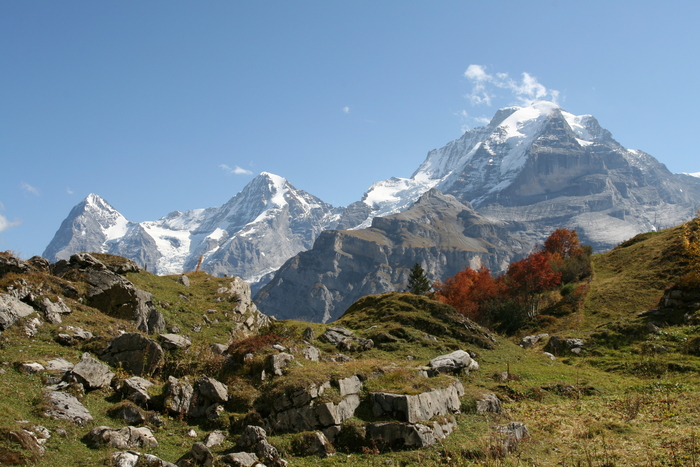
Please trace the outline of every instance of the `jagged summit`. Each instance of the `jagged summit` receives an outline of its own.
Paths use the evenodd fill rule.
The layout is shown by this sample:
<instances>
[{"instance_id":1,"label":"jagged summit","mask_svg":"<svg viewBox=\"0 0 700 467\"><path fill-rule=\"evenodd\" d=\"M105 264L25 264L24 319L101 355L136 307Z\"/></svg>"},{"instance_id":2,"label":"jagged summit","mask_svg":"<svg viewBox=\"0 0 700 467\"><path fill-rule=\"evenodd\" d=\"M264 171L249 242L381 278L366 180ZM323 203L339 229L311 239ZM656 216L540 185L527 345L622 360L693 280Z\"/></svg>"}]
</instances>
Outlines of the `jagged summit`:
<instances>
[{"instance_id":1,"label":"jagged summit","mask_svg":"<svg viewBox=\"0 0 700 467\"><path fill-rule=\"evenodd\" d=\"M67 259L74 253L84 251L107 252L107 243L123 236L128 229L129 223L118 211L98 195L91 193L71 210L68 216L62 223L52 240L42 255L53 260Z\"/></svg>"},{"instance_id":2,"label":"jagged summit","mask_svg":"<svg viewBox=\"0 0 700 467\"><path fill-rule=\"evenodd\" d=\"M71 211L44 254L51 261L66 258L79 251L92 251L116 254L128 257L157 274L173 274L194 269L202 256L202 268L215 275L235 275L254 283L266 274L274 271L289 257L311 246L321 230L334 227L339 217L338 209L303 191L297 189L284 178L264 171L256 177L241 191L220 207L172 212L158 220L132 223L98 196L91 194Z\"/></svg>"}]
</instances>

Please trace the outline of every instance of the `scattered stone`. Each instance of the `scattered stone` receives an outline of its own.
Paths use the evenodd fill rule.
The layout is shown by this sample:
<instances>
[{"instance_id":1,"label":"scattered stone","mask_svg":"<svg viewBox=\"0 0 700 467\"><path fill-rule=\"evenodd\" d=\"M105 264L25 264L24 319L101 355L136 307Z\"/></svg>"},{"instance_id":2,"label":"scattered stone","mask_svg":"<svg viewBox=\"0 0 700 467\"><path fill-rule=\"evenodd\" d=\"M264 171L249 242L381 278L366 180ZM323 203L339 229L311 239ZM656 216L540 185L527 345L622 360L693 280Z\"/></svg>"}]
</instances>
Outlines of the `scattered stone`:
<instances>
[{"instance_id":1,"label":"scattered stone","mask_svg":"<svg viewBox=\"0 0 700 467\"><path fill-rule=\"evenodd\" d=\"M440 373L451 373L456 374L466 372L475 371L479 369L478 363L472 359L468 352L462 350L458 350L449 354L443 355L435 358L430 361L429 366Z\"/></svg>"},{"instance_id":2,"label":"scattered stone","mask_svg":"<svg viewBox=\"0 0 700 467\"><path fill-rule=\"evenodd\" d=\"M186 287L189 287L190 285L190 281L189 277L183 274L184 275L179 276L178 280L179 281L177 282Z\"/></svg>"},{"instance_id":3,"label":"scattered stone","mask_svg":"<svg viewBox=\"0 0 700 467\"><path fill-rule=\"evenodd\" d=\"M519 346L525 349L533 347L536 344L541 340L550 336L548 335L550 334L544 333L543 334L533 335L526 336L521 339Z\"/></svg>"},{"instance_id":4,"label":"scattered stone","mask_svg":"<svg viewBox=\"0 0 700 467\"><path fill-rule=\"evenodd\" d=\"M179 380L171 376L170 375L165 391L166 395L164 405L167 410L174 414L185 416L189 414L190 407L194 393L194 388L185 380Z\"/></svg>"},{"instance_id":5,"label":"scattered stone","mask_svg":"<svg viewBox=\"0 0 700 467\"><path fill-rule=\"evenodd\" d=\"M115 381L113 388L126 399L140 406L145 408L150 400L150 396L148 394L148 390L153 384L153 383L141 377L136 376L131 378Z\"/></svg>"},{"instance_id":6,"label":"scattered stone","mask_svg":"<svg viewBox=\"0 0 700 467\"><path fill-rule=\"evenodd\" d=\"M196 438L198 436L195 430L193 429L189 429L187 432L187 436L194 438Z\"/></svg>"},{"instance_id":7,"label":"scattered stone","mask_svg":"<svg viewBox=\"0 0 700 467\"><path fill-rule=\"evenodd\" d=\"M300 444L300 454L305 456L314 455L323 458L329 457L335 454L336 450L325 435L325 434L319 431L317 431L310 433L303 434Z\"/></svg>"},{"instance_id":8,"label":"scattered stone","mask_svg":"<svg viewBox=\"0 0 700 467\"><path fill-rule=\"evenodd\" d=\"M94 419L89 412L80 402L77 398L70 394L65 392L52 391L45 394L46 403L46 407L44 412L44 416L55 419L63 419L68 420L76 424L81 426Z\"/></svg>"},{"instance_id":9,"label":"scattered stone","mask_svg":"<svg viewBox=\"0 0 700 467\"><path fill-rule=\"evenodd\" d=\"M35 336L38 332L38 328L43 324L38 318L32 316L26 323L24 329L25 335L30 338Z\"/></svg>"},{"instance_id":10,"label":"scattered stone","mask_svg":"<svg viewBox=\"0 0 700 467\"><path fill-rule=\"evenodd\" d=\"M34 433L25 429L17 429L19 430L14 430L3 433L5 438L10 441L13 441L21 446L25 450L31 452L34 459L36 462L37 458L43 456L45 452L45 448ZM21 462L6 462L11 459L4 458L0 458L0 463L5 464L16 465ZM7 452L4 448L1 453L6 454Z\"/></svg>"},{"instance_id":11,"label":"scattered stone","mask_svg":"<svg viewBox=\"0 0 700 467\"><path fill-rule=\"evenodd\" d=\"M140 454L136 452L130 451L119 451L112 454L111 458L113 467L136 467L138 463L140 458Z\"/></svg>"},{"instance_id":12,"label":"scattered stone","mask_svg":"<svg viewBox=\"0 0 700 467\"><path fill-rule=\"evenodd\" d=\"M67 306L63 300L59 297L58 301L54 303L49 298L45 298L41 301L39 306L43 313L45 318L49 323L54 324L58 324L62 323L61 314L68 314L73 311Z\"/></svg>"},{"instance_id":13,"label":"scattered stone","mask_svg":"<svg viewBox=\"0 0 700 467\"><path fill-rule=\"evenodd\" d=\"M370 441L381 448L404 449L425 448L444 438L452 432L456 427L456 423L453 417L447 417L440 423L436 421L429 425L416 423L412 424L393 422L371 423L366 425L366 439Z\"/></svg>"},{"instance_id":14,"label":"scattered stone","mask_svg":"<svg viewBox=\"0 0 700 467\"><path fill-rule=\"evenodd\" d=\"M111 417L122 421L129 425L133 426L140 425L146 422L146 417L138 407L128 402L127 403L121 404L117 406L109 412Z\"/></svg>"},{"instance_id":15,"label":"scattered stone","mask_svg":"<svg viewBox=\"0 0 700 467\"><path fill-rule=\"evenodd\" d=\"M492 427L495 431L504 435L504 439L501 441L500 454L502 458L516 450L520 441L526 440L530 437L529 432L525 424L520 422L513 422L505 426L498 426Z\"/></svg>"},{"instance_id":16,"label":"scattered stone","mask_svg":"<svg viewBox=\"0 0 700 467\"><path fill-rule=\"evenodd\" d=\"M254 453L242 452L236 453L231 453L221 457L219 460L225 464L230 466L237 467L253 467L260 464L258 462L258 457Z\"/></svg>"},{"instance_id":17,"label":"scattered stone","mask_svg":"<svg viewBox=\"0 0 700 467\"><path fill-rule=\"evenodd\" d=\"M272 354L267 356L266 366L269 371L274 375L279 376L283 376L283 368L287 366L289 362L294 361L294 356L290 354L286 353L280 353L278 354Z\"/></svg>"},{"instance_id":18,"label":"scattered stone","mask_svg":"<svg viewBox=\"0 0 700 467\"><path fill-rule=\"evenodd\" d=\"M347 395L359 393L362 387L362 382L356 374L352 376L334 381L338 388L340 393L341 398Z\"/></svg>"},{"instance_id":19,"label":"scattered stone","mask_svg":"<svg viewBox=\"0 0 700 467\"><path fill-rule=\"evenodd\" d=\"M556 355L562 355L568 352L579 354L585 345L585 340L578 338L565 338L558 336L552 336L546 346L544 350ZM575 351L574 349L579 349Z\"/></svg>"},{"instance_id":20,"label":"scattered stone","mask_svg":"<svg viewBox=\"0 0 700 467\"><path fill-rule=\"evenodd\" d=\"M305 359L315 362L319 362L320 361L321 353L319 349L313 346L310 345L302 349L302 355L303 355Z\"/></svg>"},{"instance_id":21,"label":"scattered stone","mask_svg":"<svg viewBox=\"0 0 700 467\"><path fill-rule=\"evenodd\" d=\"M159 369L162 364L164 356L164 352L160 345L155 341L146 337L139 333L126 333L114 338L101 357L105 361L115 366L119 366L137 376L144 375L152 375Z\"/></svg>"},{"instance_id":22,"label":"scattered stone","mask_svg":"<svg viewBox=\"0 0 700 467\"><path fill-rule=\"evenodd\" d=\"M74 365L70 362L62 358L55 358L48 361L46 368L49 371L58 373L62 375L74 368Z\"/></svg>"},{"instance_id":23,"label":"scattered stone","mask_svg":"<svg viewBox=\"0 0 700 467\"><path fill-rule=\"evenodd\" d=\"M323 342L329 343L335 346L342 351L362 351L372 349L375 343L370 339L359 338L351 331L343 327L335 326L333 327L328 327L324 333L318 338Z\"/></svg>"},{"instance_id":24,"label":"scattered stone","mask_svg":"<svg viewBox=\"0 0 700 467\"><path fill-rule=\"evenodd\" d=\"M7 294L0 294L0 331L6 330L15 323L18 319L27 317L36 311L30 306L11 295Z\"/></svg>"},{"instance_id":25,"label":"scattered stone","mask_svg":"<svg viewBox=\"0 0 700 467\"><path fill-rule=\"evenodd\" d=\"M223 444L227 437L225 433L219 430L215 430L207 435L204 440L204 444L209 448Z\"/></svg>"},{"instance_id":26,"label":"scattered stone","mask_svg":"<svg viewBox=\"0 0 700 467\"><path fill-rule=\"evenodd\" d=\"M215 343L210 346L211 350L215 353L221 355L226 355L227 351L228 351L228 347L227 345Z\"/></svg>"},{"instance_id":27,"label":"scattered stone","mask_svg":"<svg viewBox=\"0 0 700 467\"><path fill-rule=\"evenodd\" d=\"M70 382L74 381L82 384L86 391L103 388L109 386L115 374L110 370L108 366L92 357L89 353L84 353L79 363L75 365L71 371L67 373L64 379Z\"/></svg>"},{"instance_id":28,"label":"scattered stone","mask_svg":"<svg viewBox=\"0 0 700 467\"><path fill-rule=\"evenodd\" d=\"M149 428L128 426L120 429L115 429L105 426L99 426L92 429L86 436L85 440L95 446L108 445L120 449L139 447L158 447L158 443Z\"/></svg>"},{"instance_id":29,"label":"scattered stone","mask_svg":"<svg viewBox=\"0 0 700 467\"><path fill-rule=\"evenodd\" d=\"M242 434L237 441L236 445L236 449L240 449L247 452L251 451L256 446L258 442L267 439L266 432L262 427L250 425L247 425L244 430Z\"/></svg>"},{"instance_id":30,"label":"scattered stone","mask_svg":"<svg viewBox=\"0 0 700 467\"><path fill-rule=\"evenodd\" d=\"M314 340L315 338L315 334L312 328L311 327L307 327L304 331L302 335L302 337L305 341L310 342Z\"/></svg>"},{"instance_id":31,"label":"scattered stone","mask_svg":"<svg viewBox=\"0 0 700 467\"><path fill-rule=\"evenodd\" d=\"M492 393L482 395L482 398L476 401L476 413L486 413L484 412L500 414L502 410L501 401L496 395Z\"/></svg>"},{"instance_id":32,"label":"scattered stone","mask_svg":"<svg viewBox=\"0 0 700 467\"><path fill-rule=\"evenodd\" d=\"M543 354L552 360L556 360L556 357L551 353L547 352L543 352Z\"/></svg>"},{"instance_id":33,"label":"scattered stone","mask_svg":"<svg viewBox=\"0 0 700 467\"><path fill-rule=\"evenodd\" d=\"M65 329L66 333L62 333L58 334L56 340L59 344L63 345L70 346L74 345L80 342L87 341L93 338L93 334L79 327L68 326L67 325Z\"/></svg>"},{"instance_id":34,"label":"scattered stone","mask_svg":"<svg viewBox=\"0 0 700 467\"><path fill-rule=\"evenodd\" d=\"M169 350L184 349L188 348L192 344L191 340L186 337L176 334L159 334L159 340L162 347Z\"/></svg>"},{"instance_id":35,"label":"scattered stone","mask_svg":"<svg viewBox=\"0 0 700 467\"><path fill-rule=\"evenodd\" d=\"M27 362L18 364L18 369L21 373L29 375L30 374L35 374L41 372L45 370L44 366L36 362Z\"/></svg>"}]
</instances>

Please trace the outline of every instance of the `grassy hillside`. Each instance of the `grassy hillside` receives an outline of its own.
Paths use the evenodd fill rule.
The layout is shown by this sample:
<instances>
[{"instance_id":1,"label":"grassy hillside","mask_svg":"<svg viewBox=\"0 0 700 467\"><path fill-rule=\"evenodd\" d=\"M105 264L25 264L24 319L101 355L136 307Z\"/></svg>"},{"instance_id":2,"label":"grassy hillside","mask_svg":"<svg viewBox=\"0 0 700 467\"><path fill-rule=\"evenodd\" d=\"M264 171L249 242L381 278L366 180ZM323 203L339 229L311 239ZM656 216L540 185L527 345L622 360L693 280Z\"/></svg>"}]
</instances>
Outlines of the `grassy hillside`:
<instances>
[{"instance_id":1,"label":"grassy hillside","mask_svg":"<svg viewBox=\"0 0 700 467\"><path fill-rule=\"evenodd\" d=\"M152 378L153 409L160 412L165 424L151 427L160 447L142 450L174 463L211 430L220 429L229 435L223 445L211 449L216 456L230 451L246 423L259 423L277 398L309 385L358 375L364 380L362 398L371 390L415 394L452 384L453 376L426 378L417 374L432 358L461 348L475 354L480 370L457 376L465 388L457 430L444 440L422 450L379 450L376 446L346 441L337 445L337 455L324 459L299 453L303 433L270 433L269 440L293 466L385 465L532 466L700 466L700 410L700 320L666 322L661 315L637 315L656 306L665 289L676 282L688 266L680 239L683 227L640 235L593 259L594 273L583 307L531 331L584 339L580 354L561 351L555 360L544 354L547 337L528 350L515 345L519 339L498 336L455 313L450 307L422 296L395 293L362 298L331 326L345 326L361 338L373 339L375 346L367 351L342 351L353 360L342 362L334 345L318 340L328 325L281 320L251 336L230 312L237 298L222 292L228 280L201 273L189 274L190 287L182 285L176 276L160 277L144 272L126 274L136 287L152 292L156 308L164 314L168 328L177 327L193 341L189 350L167 350L163 369ZM23 284L36 291L34 299L62 297L73 310L60 324L45 323L28 339L21 321L0 334L0 466L22 458L30 465L75 466L106 465L114 448L90 448L81 440L93 426L122 427L125 423L109 416L118 399L110 388L78 395L96 420L84 427L42 417L42 393L49 373L26 375L18 370L20 362L45 362L57 356L75 363L85 351L97 354L121 331L135 331L131 322L111 317L85 305L86 284L75 275L70 281L36 271L24 274L10 273L0 277L0 293ZM162 410L162 396L168 375L179 377L209 375L228 385L229 400L222 415L212 422L169 416ZM7 434L20 426L43 425L53 433L44 456L34 458ZM522 421L531 435L510 455L502 458L499 447L503 437L494 427ZM284 369L284 376L260 379L267 355L278 352L271 345L282 345L296 360ZM55 338L69 326L80 326L96 334L92 341L71 346L59 345ZM503 413L476 413L475 401L487 393L495 393L503 404ZM378 420L365 402L345 424L350 428ZM301 352L310 342L322 352L321 362L305 361ZM212 353L210 344L231 342L228 357ZM323 401L338 402L341 396L334 387L323 394ZM197 432L195 439L186 434L191 428ZM308 339L309 327L316 338ZM118 376L129 376L117 369Z\"/></svg>"}]
</instances>

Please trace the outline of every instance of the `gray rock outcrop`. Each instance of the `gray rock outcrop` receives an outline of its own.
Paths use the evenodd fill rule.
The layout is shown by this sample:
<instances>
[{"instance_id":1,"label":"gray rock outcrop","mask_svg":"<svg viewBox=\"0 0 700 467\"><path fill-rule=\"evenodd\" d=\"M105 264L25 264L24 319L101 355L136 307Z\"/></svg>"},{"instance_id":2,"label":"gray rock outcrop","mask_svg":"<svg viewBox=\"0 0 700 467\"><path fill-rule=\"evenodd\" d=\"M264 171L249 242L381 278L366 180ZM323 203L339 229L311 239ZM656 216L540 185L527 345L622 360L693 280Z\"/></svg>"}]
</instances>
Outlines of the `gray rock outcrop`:
<instances>
[{"instance_id":1,"label":"gray rock outcrop","mask_svg":"<svg viewBox=\"0 0 700 467\"><path fill-rule=\"evenodd\" d=\"M396 420L413 424L428 420L437 415L446 415L460 411L460 398L464 393L464 388L459 380L455 380L451 385L443 389L436 389L416 395L395 394L382 392L376 392L370 393L373 414L378 417L389 417Z\"/></svg>"},{"instance_id":2,"label":"gray rock outcrop","mask_svg":"<svg viewBox=\"0 0 700 467\"><path fill-rule=\"evenodd\" d=\"M332 326L327 328L325 332L319 337L320 341L329 343L336 346L340 351L362 351L372 349L375 343L370 339L366 339L358 337L351 331L346 328L338 326Z\"/></svg>"},{"instance_id":3,"label":"gray rock outcrop","mask_svg":"<svg viewBox=\"0 0 700 467\"><path fill-rule=\"evenodd\" d=\"M155 341L146 337L139 333L126 333L113 339L101 356L103 360L114 366L120 366L131 373L137 376L146 375L152 375L159 369L162 364L164 356L164 352L160 345Z\"/></svg>"},{"instance_id":4,"label":"gray rock outcrop","mask_svg":"<svg viewBox=\"0 0 700 467\"><path fill-rule=\"evenodd\" d=\"M448 436L457 426L456 421L450 416L443 420L430 423L418 423L414 424L395 422L387 422L371 423L366 425L366 440L375 445L385 448L414 449L427 447Z\"/></svg>"},{"instance_id":5,"label":"gray rock outcrop","mask_svg":"<svg viewBox=\"0 0 700 467\"><path fill-rule=\"evenodd\" d=\"M429 276L437 279L454 275L468 265L478 269L482 264L495 272L503 271L511 261L524 251L524 244L510 235L505 228L477 214L468 203L463 204L451 196L430 190L409 209L399 214L374 218L371 228L367 229L322 232L311 250L300 253L286 262L277 272L271 282L256 295L255 301L263 312L281 319L289 318L325 323L337 320L355 301L364 296L405 290L411 268L417 262L423 265Z\"/></svg>"}]
</instances>

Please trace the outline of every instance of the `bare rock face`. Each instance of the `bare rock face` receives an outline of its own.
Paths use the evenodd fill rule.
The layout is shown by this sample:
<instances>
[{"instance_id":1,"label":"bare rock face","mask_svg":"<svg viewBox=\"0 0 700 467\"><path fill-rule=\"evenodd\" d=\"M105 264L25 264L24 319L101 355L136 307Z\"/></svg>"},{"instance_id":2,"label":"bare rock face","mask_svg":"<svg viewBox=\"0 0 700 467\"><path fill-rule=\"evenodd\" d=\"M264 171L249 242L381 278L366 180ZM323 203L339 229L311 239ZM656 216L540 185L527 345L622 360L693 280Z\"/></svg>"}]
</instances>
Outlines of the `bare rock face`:
<instances>
[{"instance_id":1,"label":"bare rock face","mask_svg":"<svg viewBox=\"0 0 700 467\"><path fill-rule=\"evenodd\" d=\"M482 264L495 272L503 271L511 261L524 252L524 243L512 237L505 228L479 215L469 204L457 201L454 197L432 190L421 197L410 209L398 214L374 218L371 229L322 232L311 250L300 253L286 262L277 272L271 282L256 295L255 301L263 312L281 319L289 318L324 323L336 320L358 299L364 296L405 290L411 268L416 263L422 264L429 276L436 278L448 277L469 266L478 269Z\"/></svg>"},{"instance_id":2,"label":"bare rock face","mask_svg":"<svg viewBox=\"0 0 700 467\"><path fill-rule=\"evenodd\" d=\"M105 361L115 366L121 365L124 369L137 376L144 375L153 375L157 369L161 366L164 356L163 350L157 342L138 333L126 333L112 340L112 341L101 357Z\"/></svg>"},{"instance_id":3,"label":"bare rock face","mask_svg":"<svg viewBox=\"0 0 700 467\"><path fill-rule=\"evenodd\" d=\"M443 389L437 389L417 395L396 394L380 392L371 393L372 409L375 417L388 416L397 420L413 424L423 420L428 420L437 415L445 415L459 411L460 407L460 398L464 393L464 389L460 381L456 380L453 384Z\"/></svg>"},{"instance_id":4,"label":"bare rock face","mask_svg":"<svg viewBox=\"0 0 700 467\"><path fill-rule=\"evenodd\" d=\"M389 448L408 449L425 448L444 438L452 432L457 426L456 421L450 416L439 422L435 422L427 424L419 423L413 424L397 422L389 422L371 423L366 425L366 440L385 449Z\"/></svg>"},{"instance_id":5,"label":"bare rock face","mask_svg":"<svg viewBox=\"0 0 700 467\"><path fill-rule=\"evenodd\" d=\"M69 261L61 260L52 265L52 274L62 277L73 270L81 271L85 276L85 280L90 286L86 296L86 303L108 315L135 321L137 329L143 332L152 333L162 332L165 328L164 318L152 303L152 294L135 288L132 283L88 253L80 253L71 256ZM130 270L128 265L122 268L114 267L117 271Z\"/></svg>"}]
</instances>

